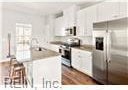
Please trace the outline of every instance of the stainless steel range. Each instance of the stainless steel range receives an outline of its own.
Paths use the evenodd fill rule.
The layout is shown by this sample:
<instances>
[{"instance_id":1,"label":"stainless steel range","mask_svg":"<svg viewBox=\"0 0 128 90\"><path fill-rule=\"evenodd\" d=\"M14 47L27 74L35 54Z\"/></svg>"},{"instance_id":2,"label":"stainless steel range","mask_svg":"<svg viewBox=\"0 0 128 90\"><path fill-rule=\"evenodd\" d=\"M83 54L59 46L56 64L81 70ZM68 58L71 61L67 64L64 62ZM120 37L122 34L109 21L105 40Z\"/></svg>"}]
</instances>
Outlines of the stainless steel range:
<instances>
[{"instance_id":1,"label":"stainless steel range","mask_svg":"<svg viewBox=\"0 0 128 90\"><path fill-rule=\"evenodd\" d=\"M69 39L59 47L59 53L61 53L62 59L62 64L66 65L70 67L72 67L71 64L72 60L71 62L71 47L81 46L80 45L80 39L76 38L71 38Z\"/></svg>"}]
</instances>

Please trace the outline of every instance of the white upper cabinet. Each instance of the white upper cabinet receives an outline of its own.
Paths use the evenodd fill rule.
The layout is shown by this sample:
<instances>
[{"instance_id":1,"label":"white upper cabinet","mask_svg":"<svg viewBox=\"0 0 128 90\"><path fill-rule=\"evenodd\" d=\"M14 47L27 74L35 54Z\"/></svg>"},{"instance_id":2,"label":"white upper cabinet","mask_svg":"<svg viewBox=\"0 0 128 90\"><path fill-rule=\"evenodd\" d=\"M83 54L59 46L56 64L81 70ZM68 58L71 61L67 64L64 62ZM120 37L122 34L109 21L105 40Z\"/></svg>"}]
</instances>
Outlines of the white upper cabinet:
<instances>
[{"instance_id":1,"label":"white upper cabinet","mask_svg":"<svg viewBox=\"0 0 128 90\"><path fill-rule=\"evenodd\" d=\"M78 9L79 8L75 5L72 6L64 10L63 11L63 16L55 19L55 36L66 36L65 31L65 29L75 26L76 26L76 13Z\"/></svg>"},{"instance_id":2,"label":"white upper cabinet","mask_svg":"<svg viewBox=\"0 0 128 90\"><path fill-rule=\"evenodd\" d=\"M85 35L88 36L92 36L93 26L93 21L94 23L97 19L97 6L95 6L97 5L86 8L86 26Z\"/></svg>"},{"instance_id":3,"label":"white upper cabinet","mask_svg":"<svg viewBox=\"0 0 128 90\"><path fill-rule=\"evenodd\" d=\"M119 6L119 10L120 18L128 17L128 5L127 7L128 3L128 2L125 1L127 0L122 0L122 2L120 2Z\"/></svg>"},{"instance_id":4,"label":"white upper cabinet","mask_svg":"<svg viewBox=\"0 0 128 90\"><path fill-rule=\"evenodd\" d=\"M55 36L65 36L64 29L65 29L64 26L64 18L62 17L58 17L60 18L56 18L55 21L55 28L54 32Z\"/></svg>"},{"instance_id":5,"label":"white upper cabinet","mask_svg":"<svg viewBox=\"0 0 128 90\"><path fill-rule=\"evenodd\" d=\"M86 22L86 9L84 9L77 12L77 26L76 24L77 30L77 36L85 36Z\"/></svg>"},{"instance_id":6,"label":"white upper cabinet","mask_svg":"<svg viewBox=\"0 0 128 90\"><path fill-rule=\"evenodd\" d=\"M103 2L99 4L98 5L97 9L98 7L97 11L98 9L98 15L97 13L98 17L98 21L104 21L113 20L119 17L119 2L113 2L105 1L107 2Z\"/></svg>"},{"instance_id":7,"label":"white upper cabinet","mask_svg":"<svg viewBox=\"0 0 128 90\"><path fill-rule=\"evenodd\" d=\"M79 8L75 5L72 6L64 10L63 11L64 23L64 27L67 28L72 27L76 25L76 13Z\"/></svg>"},{"instance_id":8,"label":"white upper cabinet","mask_svg":"<svg viewBox=\"0 0 128 90\"><path fill-rule=\"evenodd\" d=\"M93 23L98 22L109 21L122 18L127 17L128 17L128 7L127 5L128 3L124 2L127 0L121 0L123 1L117 0L116 1L118 2L114 2L111 0L107 0L105 1L100 3L83 9L81 10L79 10L78 6L74 5L64 10L63 11L63 18L60 18L56 19L56 24L55 28L56 26L55 35L58 36L65 36L64 30L71 27L76 26L76 35L79 36L92 36L93 27Z\"/></svg>"},{"instance_id":9,"label":"white upper cabinet","mask_svg":"<svg viewBox=\"0 0 128 90\"><path fill-rule=\"evenodd\" d=\"M94 23L97 19L97 7L96 6L92 6L87 8L86 8L78 11L77 14L77 26L76 24L77 28L77 36L92 36L93 25L93 21Z\"/></svg>"},{"instance_id":10,"label":"white upper cabinet","mask_svg":"<svg viewBox=\"0 0 128 90\"><path fill-rule=\"evenodd\" d=\"M65 29L69 27L68 21L69 15L68 16L69 11L67 9L63 11L64 24Z\"/></svg>"},{"instance_id":11,"label":"white upper cabinet","mask_svg":"<svg viewBox=\"0 0 128 90\"><path fill-rule=\"evenodd\" d=\"M117 19L127 17L127 3L125 1L127 0L119 1L121 0L117 0L115 1L117 2L108 0L106 1L101 3L97 5L97 11L98 15L97 13L98 17L97 23L98 22L105 21L108 21Z\"/></svg>"}]
</instances>

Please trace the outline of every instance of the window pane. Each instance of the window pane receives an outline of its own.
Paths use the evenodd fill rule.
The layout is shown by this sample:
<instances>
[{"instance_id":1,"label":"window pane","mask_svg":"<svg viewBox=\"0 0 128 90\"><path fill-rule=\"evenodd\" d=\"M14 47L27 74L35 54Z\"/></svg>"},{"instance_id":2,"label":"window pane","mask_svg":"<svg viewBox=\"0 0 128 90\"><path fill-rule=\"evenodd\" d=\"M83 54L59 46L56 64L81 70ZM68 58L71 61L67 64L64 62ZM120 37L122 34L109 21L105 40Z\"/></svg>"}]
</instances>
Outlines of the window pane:
<instances>
[{"instance_id":1,"label":"window pane","mask_svg":"<svg viewBox=\"0 0 128 90\"><path fill-rule=\"evenodd\" d=\"M30 43L31 37L32 25L30 24L16 23L16 42L17 52L20 51L27 51L25 50L29 51L30 49ZM24 57L25 57L25 56L24 55Z\"/></svg>"},{"instance_id":2,"label":"window pane","mask_svg":"<svg viewBox=\"0 0 128 90\"><path fill-rule=\"evenodd\" d=\"M17 44L17 50L23 50L24 48L23 49L23 44Z\"/></svg>"},{"instance_id":3,"label":"window pane","mask_svg":"<svg viewBox=\"0 0 128 90\"><path fill-rule=\"evenodd\" d=\"M24 42L24 37L17 37L16 41L18 45L19 44L23 44Z\"/></svg>"},{"instance_id":4,"label":"window pane","mask_svg":"<svg viewBox=\"0 0 128 90\"><path fill-rule=\"evenodd\" d=\"M30 59L30 54L31 56L29 49L28 51L24 51L24 59Z\"/></svg>"},{"instance_id":5,"label":"window pane","mask_svg":"<svg viewBox=\"0 0 128 90\"><path fill-rule=\"evenodd\" d=\"M16 52L16 55L17 59L22 60L26 59L30 59L30 51L20 51Z\"/></svg>"},{"instance_id":6,"label":"window pane","mask_svg":"<svg viewBox=\"0 0 128 90\"><path fill-rule=\"evenodd\" d=\"M24 35L30 36L31 34L31 28L24 28Z\"/></svg>"},{"instance_id":7,"label":"window pane","mask_svg":"<svg viewBox=\"0 0 128 90\"><path fill-rule=\"evenodd\" d=\"M26 44L24 44L24 50L30 50L30 45Z\"/></svg>"},{"instance_id":8,"label":"window pane","mask_svg":"<svg viewBox=\"0 0 128 90\"><path fill-rule=\"evenodd\" d=\"M19 34L18 32L18 36L23 36L24 35L24 31L23 27L19 27L18 30Z\"/></svg>"},{"instance_id":9,"label":"window pane","mask_svg":"<svg viewBox=\"0 0 128 90\"><path fill-rule=\"evenodd\" d=\"M24 38L24 43L29 45L30 43L30 37L26 36Z\"/></svg>"}]
</instances>

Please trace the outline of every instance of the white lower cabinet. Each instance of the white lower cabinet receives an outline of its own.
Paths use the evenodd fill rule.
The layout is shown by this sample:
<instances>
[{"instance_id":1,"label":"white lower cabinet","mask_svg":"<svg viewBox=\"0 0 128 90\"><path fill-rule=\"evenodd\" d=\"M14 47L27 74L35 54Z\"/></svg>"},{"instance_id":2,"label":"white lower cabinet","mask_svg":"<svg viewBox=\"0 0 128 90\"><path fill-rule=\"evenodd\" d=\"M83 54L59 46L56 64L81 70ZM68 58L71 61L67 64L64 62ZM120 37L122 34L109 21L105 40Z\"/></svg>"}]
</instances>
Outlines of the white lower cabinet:
<instances>
[{"instance_id":1,"label":"white lower cabinet","mask_svg":"<svg viewBox=\"0 0 128 90\"><path fill-rule=\"evenodd\" d=\"M49 90L52 88L54 89L52 90L54 90L55 87L60 87L61 85L61 56L55 56L47 58L44 59L36 60L32 62L33 64L32 77L33 75L33 85L34 87L45 88ZM56 82L56 83L54 86L54 82Z\"/></svg>"},{"instance_id":2,"label":"white lower cabinet","mask_svg":"<svg viewBox=\"0 0 128 90\"><path fill-rule=\"evenodd\" d=\"M72 66L78 70L80 70L81 63L80 62L80 58L79 54L78 56L79 52L75 52L74 48L73 50L72 48L72 53L71 58L72 56Z\"/></svg>"},{"instance_id":3,"label":"white lower cabinet","mask_svg":"<svg viewBox=\"0 0 128 90\"><path fill-rule=\"evenodd\" d=\"M72 56L71 54L72 58L72 67L90 76L92 76L92 52L87 51L78 49L72 48Z\"/></svg>"}]
</instances>

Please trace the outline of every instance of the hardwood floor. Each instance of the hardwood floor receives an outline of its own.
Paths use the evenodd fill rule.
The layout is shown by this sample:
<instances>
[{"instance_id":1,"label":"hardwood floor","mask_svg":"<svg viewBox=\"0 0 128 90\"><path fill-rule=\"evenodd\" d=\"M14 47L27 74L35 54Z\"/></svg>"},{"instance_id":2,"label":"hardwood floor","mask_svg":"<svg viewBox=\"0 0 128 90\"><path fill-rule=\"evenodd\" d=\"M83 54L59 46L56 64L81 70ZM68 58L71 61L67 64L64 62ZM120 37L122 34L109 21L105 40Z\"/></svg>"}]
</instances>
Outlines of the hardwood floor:
<instances>
[{"instance_id":1,"label":"hardwood floor","mask_svg":"<svg viewBox=\"0 0 128 90\"><path fill-rule=\"evenodd\" d=\"M9 76L9 62L4 62L0 63L0 85L3 85L4 83L4 78Z\"/></svg>"},{"instance_id":2,"label":"hardwood floor","mask_svg":"<svg viewBox=\"0 0 128 90\"><path fill-rule=\"evenodd\" d=\"M97 84L93 79L86 75L81 72L78 71L72 68L70 68L64 65L62 65L62 84L65 85L97 85Z\"/></svg>"}]
</instances>

